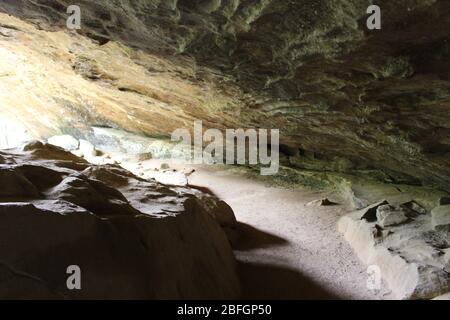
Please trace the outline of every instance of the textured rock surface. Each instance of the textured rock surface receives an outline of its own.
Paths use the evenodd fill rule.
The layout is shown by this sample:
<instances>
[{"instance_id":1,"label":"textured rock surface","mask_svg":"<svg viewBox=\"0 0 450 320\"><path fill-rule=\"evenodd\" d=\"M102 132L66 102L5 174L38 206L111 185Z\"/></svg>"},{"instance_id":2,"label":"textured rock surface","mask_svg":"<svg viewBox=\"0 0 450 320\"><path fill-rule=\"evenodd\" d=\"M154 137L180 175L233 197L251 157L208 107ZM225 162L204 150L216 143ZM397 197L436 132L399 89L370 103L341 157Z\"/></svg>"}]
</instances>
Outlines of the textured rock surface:
<instances>
[{"instance_id":1,"label":"textured rock surface","mask_svg":"<svg viewBox=\"0 0 450 320\"><path fill-rule=\"evenodd\" d=\"M139 298L143 299L188 298L238 298L240 293L233 254L226 236L219 224L233 229L235 222L232 210L215 198L198 190L185 187L167 187L156 182L142 179L117 166L94 166L56 147L35 142L26 146L23 151L18 149L0 153L0 178L2 185L0 192L0 298L45 298L122 299ZM82 290L69 291L66 286L66 268L71 265L80 265Z\"/></svg>"},{"instance_id":2,"label":"textured rock surface","mask_svg":"<svg viewBox=\"0 0 450 320\"><path fill-rule=\"evenodd\" d=\"M379 224L383 228L401 224L402 223L406 222L409 218L405 215L405 211L401 208L395 208L389 205L384 205L379 207L378 206L376 214L377 216L377 220Z\"/></svg>"},{"instance_id":3,"label":"textured rock surface","mask_svg":"<svg viewBox=\"0 0 450 320\"><path fill-rule=\"evenodd\" d=\"M80 138L88 138L90 125L110 126L151 135L167 135L180 126L192 127L192 119L203 119L205 127L255 127L280 128L284 143L305 153L313 153L325 163L332 161L339 170L379 168L389 176L414 181L413 177L442 189L450 187L449 151L450 52L448 31L450 27L450 3L446 0L377 0L382 10L382 31L366 30L366 10L371 0L338 1L205 0L173 1L151 0L127 1L77 1L82 9L83 25L79 33L72 33L65 30L66 7L73 2L64 0L5 0L0 3L0 10L27 21L31 24L0 14L1 94L3 111L22 119L35 134L41 137L70 132ZM47 117L38 117L44 109Z\"/></svg>"},{"instance_id":4,"label":"textured rock surface","mask_svg":"<svg viewBox=\"0 0 450 320\"><path fill-rule=\"evenodd\" d=\"M381 274L395 294L400 299L430 299L448 293L450 289L449 257L450 249L450 239L449 228L434 229L431 222L432 218L430 214L426 214L400 207L379 203L370 207L347 215L340 219L338 227L355 250L360 258L368 265L374 265L380 268ZM408 220L402 219L401 223L382 225L389 213L394 215L403 214L408 216ZM371 210L376 210L377 219L373 221L362 218Z\"/></svg>"},{"instance_id":5,"label":"textured rock surface","mask_svg":"<svg viewBox=\"0 0 450 320\"><path fill-rule=\"evenodd\" d=\"M449 230L450 228L450 205L445 205L443 206L439 206L435 208L431 211L432 219L432 227L435 229L443 228Z\"/></svg>"}]
</instances>

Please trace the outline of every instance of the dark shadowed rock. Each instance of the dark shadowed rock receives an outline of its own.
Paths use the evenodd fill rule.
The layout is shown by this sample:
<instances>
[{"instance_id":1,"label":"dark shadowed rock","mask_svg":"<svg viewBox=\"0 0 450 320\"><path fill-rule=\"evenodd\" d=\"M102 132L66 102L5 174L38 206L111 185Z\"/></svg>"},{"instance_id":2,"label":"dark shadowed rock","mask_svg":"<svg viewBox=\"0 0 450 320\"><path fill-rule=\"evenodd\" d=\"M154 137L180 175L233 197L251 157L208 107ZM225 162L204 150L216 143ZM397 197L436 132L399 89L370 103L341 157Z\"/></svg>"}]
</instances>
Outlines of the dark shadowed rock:
<instances>
[{"instance_id":1,"label":"dark shadowed rock","mask_svg":"<svg viewBox=\"0 0 450 320\"><path fill-rule=\"evenodd\" d=\"M212 196L190 188L167 187L156 182L138 178L120 167L112 166L68 166L73 156L69 153L41 143L33 143L25 147L29 151L13 150L3 153L15 159L16 164L0 167L0 177L4 185L0 193L0 297L4 299L63 299L211 299L238 298L240 293L234 257L225 232L230 232L220 227L233 228L236 222L231 208ZM68 275L65 270L72 265L80 266L82 290L68 290L66 283ZM38 157L36 151L47 154L43 160ZM53 153L57 153L57 160L50 160Z\"/></svg>"},{"instance_id":2,"label":"dark shadowed rock","mask_svg":"<svg viewBox=\"0 0 450 320\"><path fill-rule=\"evenodd\" d=\"M362 210L362 213L361 220L366 220L369 222L373 222L377 220L377 211L378 207L390 204L385 200L383 200L368 207Z\"/></svg>"},{"instance_id":3,"label":"dark shadowed rock","mask_svg":"<svg viewBox=\"0 0 450 320\"><path fill-rule=\"evenodd\" d=\"M327 198L323 199L320 199L312 201L306 204L308 206L319 206L317 207L324 206L333 206L338 204L336 203L331 201Z\"/></svg>"},{"instance_id":4,"label":"dark shadowed rock","mask_svg":"<svg viewBox=\"0 0 450 320\"><path fill-rule=\"evenodd\" d=\"M444 205L450 205L450 197L441 197L439 201L439 205L443 206Z\"/></svg>"}]
</instances>

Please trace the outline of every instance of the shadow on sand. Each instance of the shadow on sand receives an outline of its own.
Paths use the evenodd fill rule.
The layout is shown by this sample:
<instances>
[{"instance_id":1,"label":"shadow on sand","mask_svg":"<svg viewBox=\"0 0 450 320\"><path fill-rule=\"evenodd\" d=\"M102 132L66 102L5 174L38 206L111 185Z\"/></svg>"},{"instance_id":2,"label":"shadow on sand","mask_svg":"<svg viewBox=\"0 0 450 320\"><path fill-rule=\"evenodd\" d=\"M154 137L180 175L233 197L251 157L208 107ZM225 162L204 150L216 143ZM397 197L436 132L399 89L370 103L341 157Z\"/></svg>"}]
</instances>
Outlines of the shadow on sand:
<instances>
[{"instance_id":1,"label":"shadow on sand","mask_svg":"<svg viewBox=\"0 0 450 320\"><path fill-rule=\"evenodd\" d=\"M239 239L238 243L233 246L233 250L244 251L248 251L254 249L261 248L265 248L288 245L288 241L282 238L272 234L262 231L251 226L247 224L238 222Z\"/></svg>"},{"instance_id":2,"label":"shadow on sand","mask_svg":"<svg viewBox=\"0 0 450 320\"><path fill-rule=\"evenodd\" d=\"M339 299L337 297L309 279L296 270L292 270L278 266L263 264L248 263L242 261L238 261L238 271L242 287L242 298L246 300L322 300Z\"/></svg>"},{"instance_id":3,"label":"shadow on sand","mask_svg":"<svg viewBox=\"0 0 450 320\"><path fill-rule=\"evenodd\" d=\"M273 300L290 299L321 300L338 299L338 298L298 271L276 265L248 262L238 260L238 271L242 287L242 298L248 300L253 300L268 299ZM240 235L238 243L234 247L234 251L249 251L261 248L267 248L287 245L289 242L282 238L272 234L264 232L244 223L239 223L239 231Z\"/></svg>"},{"instance_id":4,"label":"shadow on sand","mask_svg":"<svg viewBox=\"0 0 450 320\"><path fill-rule=\"evenodd\" d=\"M258 263L251 262L251 263L238 260L238 271L241 282L242 288L243 299L250 300L271 299L270 300L292 299L321 300L338 299L338 298L298 271L275 265ZM280 237L257 229L247 224L239 223L239 242L233 246L235 251L249 251L261 248L267 248L287 245L288 241Z\"/></svg>"},{"instance_id":5,"label":"shadow on sand","mask_svg":"<svg viewBox=\"0 0 450 320\"><path fill-rule=\"evenodd\" d=\"M334 295L298 271L276 265L242 261L237 259L238 272L242 287L242 298L246 300L322 300L339 299ZM245 223L238 222L239 240L233 245L233 249L238 252L245 252L263 248L278 247L289 245L288 241L276 235L265 232ZM210 189L193 185L189 186L195 188L203 192L216 196Z\"/></svg>"}]
</instances>

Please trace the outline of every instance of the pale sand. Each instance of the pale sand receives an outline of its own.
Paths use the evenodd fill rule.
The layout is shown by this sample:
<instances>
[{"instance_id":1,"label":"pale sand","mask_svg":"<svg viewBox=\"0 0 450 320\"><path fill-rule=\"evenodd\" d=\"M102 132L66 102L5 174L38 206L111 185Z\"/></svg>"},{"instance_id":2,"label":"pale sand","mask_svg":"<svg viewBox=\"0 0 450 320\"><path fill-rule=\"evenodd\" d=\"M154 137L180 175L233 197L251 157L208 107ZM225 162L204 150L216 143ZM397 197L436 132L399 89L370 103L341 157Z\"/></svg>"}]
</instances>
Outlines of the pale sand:
<instances>
[{"instance_id":1,"label":"pale sand","mask_svg":"<svg viewBox=\"0 0 450 320\"><path fill-rule=\"evenodd\" d=\"M183 166L170 163L171 168L187 171L194 167L196 171L188 176L190 185L206 188L228 203L233 209L238 220L241 224L242 237L235 252L239 265L239 272L243 286L244 298L249 299L395 299L390 291L384 284L379 292L374 292L367 289L367 268L358 258L336 228L337 220L349 210L344 206L313 207L305 205L311 201L328 197L325 193L306 189L300 190L289 190L267 186L260 181L249 179L214 166ZM143 163L144 168L159 167L161 160L153 160Z\"/></svg>"}]
</instances>

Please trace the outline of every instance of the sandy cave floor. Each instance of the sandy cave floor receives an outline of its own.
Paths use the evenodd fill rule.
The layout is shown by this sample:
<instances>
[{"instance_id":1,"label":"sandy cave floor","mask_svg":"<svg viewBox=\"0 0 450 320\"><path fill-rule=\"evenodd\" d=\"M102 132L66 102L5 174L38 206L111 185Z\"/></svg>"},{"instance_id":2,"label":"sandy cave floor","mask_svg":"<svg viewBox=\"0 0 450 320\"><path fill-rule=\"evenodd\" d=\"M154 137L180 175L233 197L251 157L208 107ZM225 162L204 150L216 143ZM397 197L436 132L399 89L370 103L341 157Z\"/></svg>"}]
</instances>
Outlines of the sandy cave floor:
<instances>
[{"instance_id":1,"label":"sandy cave floor","mask_svg":"<svg viewBox=\"0 0 450 320\"><path fill-rule=\"evenodd\" d=\"M366 286L367 280L367 268L358 258L336 228L338 219L349 210L341 205L323 207L305 206L309 202L329 196L327 193L305 189L289 190L267 186L261 181L250 179L216 166L188 166L169 163L171 168L186 172L195 171L188 176L189 184L207 189L229 204L233 209L240 224L241 238L235 251L242 283L244 299L394 299L392 292L384 284L379 292L369 291ZM158 168L162 162L158 159L144 162L144 167Z\"/></svg>"}]
</instances>

